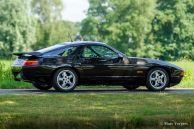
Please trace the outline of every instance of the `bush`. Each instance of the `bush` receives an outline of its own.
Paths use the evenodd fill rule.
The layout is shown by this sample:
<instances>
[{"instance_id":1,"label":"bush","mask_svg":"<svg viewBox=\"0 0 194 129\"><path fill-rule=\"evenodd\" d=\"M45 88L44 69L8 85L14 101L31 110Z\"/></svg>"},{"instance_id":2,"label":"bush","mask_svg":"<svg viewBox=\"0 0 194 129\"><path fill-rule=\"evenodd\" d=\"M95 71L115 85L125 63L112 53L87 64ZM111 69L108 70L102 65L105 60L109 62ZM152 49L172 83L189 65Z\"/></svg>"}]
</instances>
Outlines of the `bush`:
<instances>
[{"instance_id":1,"label":"bush","mask_svg":"<svg viewBox=\"0 0 194 129\"><path fill-rule=\"evenodd\" d=\"M15 81L12 74L11 67L11 61L1 61L0 64L0 88L9 88L7 89L12 88L30 88L31 84L30 83L22 82Z\"/></svg>"}]
</instances>

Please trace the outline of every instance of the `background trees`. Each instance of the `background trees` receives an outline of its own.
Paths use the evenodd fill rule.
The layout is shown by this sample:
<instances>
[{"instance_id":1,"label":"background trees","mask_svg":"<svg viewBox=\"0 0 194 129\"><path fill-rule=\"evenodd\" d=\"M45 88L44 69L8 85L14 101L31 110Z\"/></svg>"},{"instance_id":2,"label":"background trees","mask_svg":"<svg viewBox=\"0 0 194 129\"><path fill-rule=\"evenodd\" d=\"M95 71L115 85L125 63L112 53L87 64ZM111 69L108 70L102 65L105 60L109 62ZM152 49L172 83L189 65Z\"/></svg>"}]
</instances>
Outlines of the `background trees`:
<instances>
[{"instance_id":1,"label":"background trees","mask_svg":"<svg viewBox=\"0 0 194 129\"><path fill-rule=\"evenodd\" d=\"M33 16L31 16L30 11L29 2L25 0L1 0L0 3L0 56L6 57L4 56L9 56L13 53L12 52L26 51L30 51L31 49L31 45L35 43L36 40L35 35L35 30L34 26L36 23Z\"/></svg>"},{"instance_id":2,"label":"background trees","mask_svg":"<svg viewBox=\"0 0 194 129\"><path fill-rule=\"evenodd\" d=\"M36 31L36 37L37 41L35 45L32 46L35 50L61 42L67 41L70 40L68 35L70 34L75 36L78 31L77 27L75 26L78 24L62 20L62 18L61 14L63 9L63 5L61 0L32 0L31 7L32 5L32 13L36 16L37 20Z\"/></svg>"},{"instance_id":3,"label":"background trees","mask_svg":"<svg viewBox=\"0 0 194 129\"><path fill-rule=\"evenodd\" d=\"M120 1L114 0L89 0L90 4L90 7L88 11L88 17L82 21L82 26L81 33L85 39L96 40L100 40L105 41L131 56L136 56L158 58L171 60L173 59L186 58L193 59L194 47L194 0L170 0L172 1L164 0L124 0Z\"/></svg>"},{"instance_id":4,"label":"background trees","mask_svg":"<svg viewBox=\"0 0 194 129\"><path fill-rule=\"evenodd\" d=\"M70 33L74 39L79 32L85 41L86 40L102 41L112 45L123 52L131 56L135 56L157 58L169 60L174 60L182 58L194 59L194 0L141 0L124 0L120 1L116 0L89 0L90 7L87 12L87 17L80 23L75 23L63 20L61 16L63 8L62 0L33 0L29 1L21 0L0 0L0 57L9 55L13 52L35 50L61 42L70 41L69 35Z\"/></svg>"},{"instance_id":5,"label":"background trees","mask_svg":"<svg viewBox=\"0 0 194 129\"><path fill-rule=\"evenodd\" d=\"M81 33L84 37L88 38L88 34L90 33L89 38L95 37L101 40L104 40L110 44L116 47L126 53L127 51L129 55L138 56L143 56L147 53L144 52L145 46L145 41L144 41L148 33L150 32L152 19L154 18L154 14L155 2L152 0L145 0L147 1L139 0L125 0L121 1L113 0L100 0L102 1L94 0L90 0L90 7L88 11L88 13L89 17L82 21L82 29L85 30L85 27L87 31L82 31L81 29Z\"/></svg>"},{"instance_id":6,"label":"background trees","mask_svg":"<svg viewBox=\"0 0 194 129\"><path fill-rule=\"evenodd\" d=\"M162 47L162 52L161 57L167 59L175 59L183 57L188 58L194 58L194 0L181 0L183 1L177 0L169 0L171 1L163 0L158 0L157 3L157 12L154 19L152 23L152 29L153 41L150 42L160 43Z\"/></svg>"}]
</instances>

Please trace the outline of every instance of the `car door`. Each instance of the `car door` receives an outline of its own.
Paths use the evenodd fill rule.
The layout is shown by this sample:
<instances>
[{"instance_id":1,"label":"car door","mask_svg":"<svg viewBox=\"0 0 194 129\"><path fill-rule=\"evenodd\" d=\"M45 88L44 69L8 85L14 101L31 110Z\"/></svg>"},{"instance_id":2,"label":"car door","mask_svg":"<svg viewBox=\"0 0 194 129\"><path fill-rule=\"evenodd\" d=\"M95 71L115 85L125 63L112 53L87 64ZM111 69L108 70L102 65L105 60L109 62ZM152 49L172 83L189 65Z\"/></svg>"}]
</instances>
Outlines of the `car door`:
<instances>
[{"instance_id":1,"label":"car door","mask_svg":"<svg viewBox=\"0 0 194 129\"><path fill-rule=\"evenodd\" d=\"M120 80L125 79L127 75L130 70L128 69L128 65L126 65L124 66L123 60L124 59L119 57L119 53L116 52L110 48L106 46L102 45L86 45L85 47L84 45L81 55L81 66L83 70L83 74L84 78L95 80L109 80L116 81Z\"/></svg>"}]
</instances>

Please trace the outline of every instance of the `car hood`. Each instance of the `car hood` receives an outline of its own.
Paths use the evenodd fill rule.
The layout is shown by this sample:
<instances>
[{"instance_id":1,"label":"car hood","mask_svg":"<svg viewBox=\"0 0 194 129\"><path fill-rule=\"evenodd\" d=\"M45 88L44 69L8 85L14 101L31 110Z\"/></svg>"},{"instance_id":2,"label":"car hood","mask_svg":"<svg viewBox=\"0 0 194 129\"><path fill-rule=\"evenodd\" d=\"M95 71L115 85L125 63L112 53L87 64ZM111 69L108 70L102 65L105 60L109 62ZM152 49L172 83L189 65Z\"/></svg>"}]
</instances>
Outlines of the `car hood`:
<instances>
[{"instance_id":1,"label":"car hood","mask_svg":"<svg viewBox=\"0 0 194 129\"><path fill-rule=\"evenodd\" d=\"M130 57L128 58L130 62L137 63L139 61L145 61L146 63L146 64L158 66L162 66L171 67L181 70L184 70L178 66L165 61L155 59L143 58L134 57Z\"/></svg>"}]
</instances>

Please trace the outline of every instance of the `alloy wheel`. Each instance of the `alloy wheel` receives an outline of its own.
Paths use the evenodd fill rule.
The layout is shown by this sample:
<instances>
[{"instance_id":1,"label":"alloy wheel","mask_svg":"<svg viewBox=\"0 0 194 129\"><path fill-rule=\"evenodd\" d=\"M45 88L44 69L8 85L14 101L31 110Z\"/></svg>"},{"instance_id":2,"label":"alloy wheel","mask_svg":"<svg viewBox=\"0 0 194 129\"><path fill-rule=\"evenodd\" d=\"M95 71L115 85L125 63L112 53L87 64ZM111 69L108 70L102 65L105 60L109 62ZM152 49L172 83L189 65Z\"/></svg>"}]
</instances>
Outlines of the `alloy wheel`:
<instances>
[{"instance_id":1,"label":"alloy wheel","mask_svg":"<svg viewBox=\"0 0 194 129\"><path fill-rule=\"evenodd\" d=\"M59 87L65 90L68 90L72 88L72 86L73 88L76 82L75 80L76 80L75 76L73 72L69 70L64 70L60 72L57 77L57 83Z\"/></svg>"},{"instance_id":2,"label":"alloy wheel","mask_svg":"<svg viewBox=\"0 0 194 129\"><path fill-rule=\"evenodd\" d=\"M157 71L153 71L150 76L150 83L153 87L158 89L159 87L159 89L165 86L167 81L167 78L164 72L160 70L155 70Z\"/></svg>"}]
</instances>

